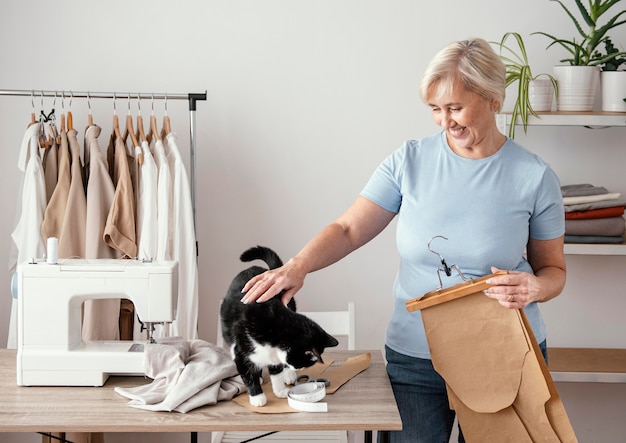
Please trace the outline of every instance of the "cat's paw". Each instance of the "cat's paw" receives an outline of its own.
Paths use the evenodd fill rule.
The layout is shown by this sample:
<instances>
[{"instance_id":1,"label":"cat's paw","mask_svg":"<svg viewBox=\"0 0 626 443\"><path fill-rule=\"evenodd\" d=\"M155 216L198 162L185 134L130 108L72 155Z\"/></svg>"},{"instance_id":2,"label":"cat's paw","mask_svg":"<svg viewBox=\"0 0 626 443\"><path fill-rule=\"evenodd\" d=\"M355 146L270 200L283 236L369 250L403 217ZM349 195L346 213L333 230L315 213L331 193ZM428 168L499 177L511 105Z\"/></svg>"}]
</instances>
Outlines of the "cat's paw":
<instances>
[{"instance_id":1,"label":"cat's paw","mask_svg":"<svg viewBox=\"0 0 626 443\"><path fill-rule=\"evenodd\" d=\"M251 405L256 407L260 407L264 406L267 402L266 394L262 393L257 395L251 396L249 396L249 401Z\"/></svg>"},{"instance_id":2,"label":"cat's paw","mask_svg":"<svg viewBox=\"0 0 626 443\"><path fill-rule=\"evenodd\" d=\"M279 388L278 389L273 387L273 391L274 395L278 398L287 398L290 390L291 389L287 387Z\"/></svg>"},{"instance_id":3,"label":"cat's paw","mask_svg":"<svg viewBox=\"0 0 626 443\"><path fill-rule=\"evenodd\" d=\"M287 367L280 373L275 375L270 376L272 386L272 390L274 394L277 398L286 398L290 388L285 384L294 384L288 382L287 379L289 375ZM294 383L295 381L295 372L294 374Z\"/></svg>"},{"instance_id":4,"label":"cat's paw","mask_svg":"<svg viewBox=\"0 0 626 443\"><path fill-rule=\"evenodd\" d=\"M282 372L283 376L283 380L286 385L292 385L295 383L297 376L296 372L293 368L285 367Z\"/></svg>"}]
</instances>

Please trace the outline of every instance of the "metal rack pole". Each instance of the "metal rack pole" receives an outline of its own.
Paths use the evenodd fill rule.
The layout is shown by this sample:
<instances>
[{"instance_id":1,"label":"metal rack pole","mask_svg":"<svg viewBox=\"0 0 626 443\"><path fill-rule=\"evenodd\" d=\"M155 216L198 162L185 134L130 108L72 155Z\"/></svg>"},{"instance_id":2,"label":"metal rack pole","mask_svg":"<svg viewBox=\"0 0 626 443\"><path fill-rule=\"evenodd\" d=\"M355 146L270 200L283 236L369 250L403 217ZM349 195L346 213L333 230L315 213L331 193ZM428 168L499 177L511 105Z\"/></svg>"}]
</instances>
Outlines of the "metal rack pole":
<instances>
[{"instance_id":1,"label":"metal rack pole","mask_svg":"<svg viewBox=\"0 0 626 443\"><path fill-rule=\"evenodd\" d=\"M27 96L37 98L42 97L61 97L64 93L67 97L71 96L75 98L92 98L119 99L121 98L148 99L187 100L189 101L206 100L206 92L202 93L170 93L156 92L152 93L130 92L110 92L59 90L40 90L36 89L26 90L0 89L0 95L11 96Z\"/></svg>"},{"instance_id":2,"label":"metal rack pole","mask_svg":"<svg viewBox=\"0 0 626 443\"><path fill-rule=\"evenodd\" d=\"M69 96L73 98L91 98L119 99L123 98L132 99L188 100L189 104L190 126L190 184L192 199L193 216L194 230L196 226L196 103L198 100L207 101L207 92L201 93L157 93L109 92L60 90L24 90L0 89L0 96L25 96L33 98L38 97L56 97ZM198 256L198 243L196 239L196 256Z\"/></svg>"}]
</instances>

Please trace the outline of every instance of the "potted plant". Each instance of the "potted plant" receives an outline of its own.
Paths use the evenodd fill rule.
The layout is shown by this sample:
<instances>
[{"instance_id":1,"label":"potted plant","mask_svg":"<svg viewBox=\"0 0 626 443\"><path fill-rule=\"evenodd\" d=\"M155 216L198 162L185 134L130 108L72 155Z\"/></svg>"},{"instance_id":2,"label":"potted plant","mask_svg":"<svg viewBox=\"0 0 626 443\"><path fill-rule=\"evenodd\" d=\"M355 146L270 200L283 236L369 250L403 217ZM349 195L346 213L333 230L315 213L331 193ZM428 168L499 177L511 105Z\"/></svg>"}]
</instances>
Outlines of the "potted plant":
<instances>
[{"instance_id":1,"label":"potted plant","mask_svg":"<svg viewBox=\"0 0 626 443\"><path fill-rule=\"evenodd\" d=\"M552 40L547 49L556 44L567 50L570 56L559 61L568 63L568 66L555 66L554 74L559 84L560 93L556 103L559 110L580 111L587 111L592 110L599 82L600 72L600 66L616 58L614 54L604 54L597 48L608 39L607 31L625 23L624 19L620 20L621 16L626 14L626 10L622 9L615 15L602 24L601 19L608 11L623 0L588 0L588 10L581 0L574 0L581 18L586 27L582 27L579 21L562 0L549 0L557 2L571 19L581 39L563 39L545 32L535 32L547 37ZM581 90L581 84L587 88Z\"/></svg>"},{"instance_id":2,"label":"potted plant","mask_svg":"<svg viewBox=\"0 0 626 443\"><path fill-rule=\"evenodd\" d=\"M512 122L509 128L509 137L514 138L515 134L515 123L519 117L525 133L527 130L529 115L538 116L537 112L550 111L552 106L554 95L558 90L555 78L549 74L543 73L533 76L522 36L516 32L507 32L499 42L491 42L499 46L499 55L506 67L506 88L517 81L517 94L512 113ZM509 37L514 37L519 52L505 44Z\"/></svg>"},{"instance_id":3,"label":"potted plant","mask_svg":"<svg viewBox=\"0 0 626 443\"><path fill-rule=\"evenodd\" d=\"M626 112L626 104L622 98L626 96L626 70L619 70L622 63L626 68L626 52L620 52L613 44L609 37L604 41L605 47L605 51L607 55L611 55L614 57L602 65L601 79L602 101L602 111Z\"/></svg>"}]
</instances>

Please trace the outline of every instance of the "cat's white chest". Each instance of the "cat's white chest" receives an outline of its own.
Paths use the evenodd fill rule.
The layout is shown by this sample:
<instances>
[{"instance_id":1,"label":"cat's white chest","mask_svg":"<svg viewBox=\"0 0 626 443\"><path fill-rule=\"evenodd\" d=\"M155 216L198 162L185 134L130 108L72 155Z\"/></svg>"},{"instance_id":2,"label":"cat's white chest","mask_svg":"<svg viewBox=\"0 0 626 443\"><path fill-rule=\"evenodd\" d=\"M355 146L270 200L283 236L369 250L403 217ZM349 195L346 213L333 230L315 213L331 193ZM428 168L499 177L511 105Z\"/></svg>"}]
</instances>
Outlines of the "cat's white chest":
<instances>
[{"instance_id":1,"label":"cat's white chest","mask_svg":"<svg viewBox=\"0 0 626 443\"><path fill-rule=\"evenodd\" d=\"M262 345L252 340L255 348L254 352L249 355L249 359L258 366L261 367L272 365L287 364L286 360L287 356L286 352L277 348L272 347L268 345Z\"/></svg>"}]
</instances>

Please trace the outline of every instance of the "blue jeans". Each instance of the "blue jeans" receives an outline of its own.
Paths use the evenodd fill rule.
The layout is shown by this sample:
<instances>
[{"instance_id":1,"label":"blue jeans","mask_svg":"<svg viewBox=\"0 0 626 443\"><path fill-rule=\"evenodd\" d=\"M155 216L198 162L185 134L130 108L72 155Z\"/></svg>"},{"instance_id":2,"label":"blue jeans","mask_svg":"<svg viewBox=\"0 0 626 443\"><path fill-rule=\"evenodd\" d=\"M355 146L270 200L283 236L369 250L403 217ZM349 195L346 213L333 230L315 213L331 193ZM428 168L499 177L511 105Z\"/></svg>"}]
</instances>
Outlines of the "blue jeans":
<instances>
[{"instance_id":1,"label":"blue jeans","mask_svg":"<svg viewBox=\"0 0 626 443\"><path fill-rule=\"evenodd\" d=\"M390 443L448 443L451 435L455 414L450 408L444 379L434 370L431 360L411 357L398 353L385 346L388 374L399 410L403 427L402 431L390 431ZM544 340L539 346L547 362L547 356L546 343ZM459 443L465 443L461 430L459 429Z\"/></svg>"}]
</instances>

